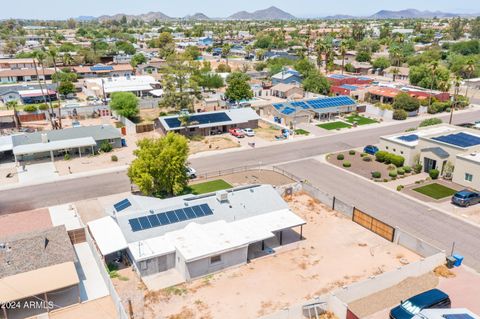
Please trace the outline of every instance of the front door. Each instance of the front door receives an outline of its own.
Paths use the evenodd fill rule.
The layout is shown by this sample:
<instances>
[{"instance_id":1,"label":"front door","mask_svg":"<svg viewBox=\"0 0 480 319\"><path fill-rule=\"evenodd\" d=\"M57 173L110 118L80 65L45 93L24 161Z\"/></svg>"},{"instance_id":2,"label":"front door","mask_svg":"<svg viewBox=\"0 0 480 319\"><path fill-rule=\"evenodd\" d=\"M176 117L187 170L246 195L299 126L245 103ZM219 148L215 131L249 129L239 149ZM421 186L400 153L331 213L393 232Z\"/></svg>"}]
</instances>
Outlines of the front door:
<instances>
[{"instance_id":1,"label":"front door","mask_svg":"<svg viewBox=\"0 0 480 319\"><path fill-rule=\"evenodd\" d=\"M435 160L425 157L424 160L424 172L426 172L428 173L431 169L435 169L436 167L436 160Z\"/></svg>"}]
</instances>

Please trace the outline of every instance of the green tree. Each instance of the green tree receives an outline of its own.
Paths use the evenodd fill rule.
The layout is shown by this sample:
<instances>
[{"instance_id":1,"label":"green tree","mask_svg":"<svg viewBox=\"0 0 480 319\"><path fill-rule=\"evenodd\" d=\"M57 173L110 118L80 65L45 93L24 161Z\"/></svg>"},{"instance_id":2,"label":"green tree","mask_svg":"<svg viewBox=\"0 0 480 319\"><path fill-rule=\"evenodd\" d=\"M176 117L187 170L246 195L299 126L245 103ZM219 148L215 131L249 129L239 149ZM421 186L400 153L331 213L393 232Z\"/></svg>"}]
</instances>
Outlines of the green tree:
<instances>
[{"instance_id":1,"label":"green tree","mask_svg":"<svg viewBox=\"0 0 480 319\"><path fill-rule=\"evenodd\" d=\"M133 45L132 43L125 41L117 41L115 44L115 45L117 52L123 51L126 55L127 54L131 55L135 54L136 50Z\"/></svg>"},{"instance_id":2,"label":"green tree","mask_svg":"<svg viewBox=\"0 0 480 319\"><path fill-rule=\"evenodd\" d=\"M130 64L134 67L135 67L140 64L148 62L145 56L141 53L138 53L134 55L133 56Z\"/></svg>"},{"instance_id":3,"label":"green tree","mask_svg":"<svg viewBox=\"0 0 480 319\"><path fill-rule=\"evenodd\" d=\"M297 61L294 66L294 69L300 73L304 77L305 77L311 72L315 70L315 65L311 62L305 58Z\"/></svg>"},{"instance_id":4,"label":"green tree","mask_svg":"<svg viewBox=\"0 0 480 319\"><path fill-rule=\"evenodd\" d=\"M406 93L399 93L395 98L395 100L393 104L394 109L400 109L404 110L408 112L413 112L418 110L420 106L420 104L419 100L413 97Z\"/></svg>"},{"instance_id":5,"label":"green tree","mask_svg":"<svg viewBox=\"0 0 480 319\"><path fill-rule=\"evenodd\" d=\"M129 92L113 92L111 98L110 107L114 110L120 115L129 119L133 119L137 115L139 111L138 106L139 102L137 97L133 93Z\"/></svg>"},{"instance_id":6,"label":"green tree","mask_svg":"<svg viewBox=\"0 0 480 319\"><path fill-rule=\"evenodd\" d=\"M136 158L131 164L128 170L128 175L131 181L138 186L141 192L146 195L165 196L177 195L182 193L187 186L188 180L185 167L189 151L187 139L183 136L170 132L165 137L158 139L143 139L137 143L138 147L134 152Z\"/></svg>"},{"instance_id":7,"label":"green tree","mask_svg":"<svg viewBox=\"0 0 480 319\"><path fill-rule=\"evenodd\" d=\"M199 48L196 46L189 46L185 49L184 54L185 58L188 60L196 60L202 55Z\"/></svg>"},{"instance_id":8,"label":"green tree","mask_svg":"<svg viewBox=\"0 0 480 319\"><path fill-rule=\"evenodd\" d=\"M238 72L234 72L229 75L226 81L228 86L226 90L225 95L227 98L236 102L245 99L251 99L253 96L253 92L248 82L250 78L246 74Z\"/></svg>"},{"instance_id":9,"label":"green tree","mask_svg":"<svg viewBox=\"0 0 480 319\"><path fill-rule=\"evenodd\" d=\"M312 72L306 77L302 83L305 90L309 92L326 95L329 94L330 90L330 83L327 78L320 73L321 72L315 71L317 72Z\"/></svg>"},{"instance_id":10,"label":"green tree","mask_svg":"<svg viewBox=\"0 0 480 319\"><path fill-rule=\"evenodd\" d=\"M75 87L73 83L69 81L63 81L59 83L58 90L59 94L61 94L65 96L69 94L75 93Z\"/></svg>"},{"instance_id":11,"label":"green tree","mask_svg":"<svg viewBox=\"0 0 480 319\"><path fill-rule=\"evenodd\" d=\"M450 73L448 69L441 65L432 63L431 65L423 64L418 66L414 66L410 68L409 77L410 83L424 88L433 89L439 89L439 84L443 81L448 81L450 77Z\"/></svg>"},{"instance_id":12,"label":"green tree","mask_svg":"<svg viewBox=\"0 0 480 319\"><path fill-rule=\"evenodd\" d=\"M372 65L374 68L378 68L382 70L383 70L391 66L390 60L387 58L383 57L379 57L373 61Z\"/></svg>"}]
</instances>

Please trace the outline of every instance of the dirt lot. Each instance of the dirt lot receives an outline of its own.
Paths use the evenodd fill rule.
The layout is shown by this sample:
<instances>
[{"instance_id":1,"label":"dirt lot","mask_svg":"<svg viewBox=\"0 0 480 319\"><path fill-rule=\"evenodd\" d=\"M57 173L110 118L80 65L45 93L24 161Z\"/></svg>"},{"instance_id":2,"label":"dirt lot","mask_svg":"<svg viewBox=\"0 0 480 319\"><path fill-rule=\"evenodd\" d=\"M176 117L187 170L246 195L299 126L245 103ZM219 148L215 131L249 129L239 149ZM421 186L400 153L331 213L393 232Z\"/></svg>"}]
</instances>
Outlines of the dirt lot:
<instances>
[{"instance_id":1,"label":"dirt lot","mask_svg":"<svg viewBox=\"0 0 480 319\"><path fill-rule=\"evenodd\" d=\"M363 160L361 156L361 152L356 151L354 155L350 155L348 151L331 154L327 157L327 161L343 169L348 170L366 178L372 179L372 172L377 171L381 173L381 177L378 181L383 181L385 178L389 181L393 179L389 176L389 166L394 169L394 165L389 165L375 161L374 156L368 155L372 160L368 162ZM347 168L343 167L343 163L348 160L351 164L351 167ZM396 178L399 179L404 178L410 176L415 173L411 173L400 176L400 175ZM337 157L338 154L344 154L344 160L338 160Z\"/></svg>"},{"instance_id":2,"label":"dirt lot","mask_svg":"<svg viewBox=\"0 0 480 319\"><path fill-rule=\"evenodd\" d=\"M276 186L288 184L292 183L294 181L289 178L279 173L273 171L267 170L250 170L250 171L234 173L220 176L214 176L210 177L206 176L198 176L198 179L193 180L191 184L199 183L220 178L233 186L247 185L252 184L270 184Z\"/></svg>"},{"instance_id":3,"label":"dirt lot","mask_svg":"<svg viewBox=\"0 0 480 319\"><path fill-rule=\"evenodd\" d=\"M275 128L272 124L266 122L260 121L259 122L259 126L255 131L256 136L265 140L270 141L274 141L276 135L281 135L281 133L280 129Z\"/></svg>"},{"instance_id":4,"label":"dirt lot","mask_svg":"<svg viewBox=\"0 0 480 319\"><path fill-rule=\"evenodd\" d=\"M308 221L302 230L305 240L293 243L293 247L263 258L256 259L245 265L174 287L155 292L147 292L133 279L115 283L123 300L132 299L134 313L139 314L136 318L155 318L159 317L174 318L254 318L268 314L328 292L334 289L398 267L401 259L411 262L418 260L419 256L399 246L395 245L368 231L336 212L331 211L304 194L296 194L289 202L291 209Z\"/></svg>"},{"instance_id":5,"label":"dirt lot","mask_svg":"<svg viewBox=\"0 0 480 319\"><path fill-rule=\"evenodd\" d=\"M225 134L221 136L208 136L199 141L195 141L193 140L189 142L190 152L191 155L194 154L207 151L218 150L233 148L240 147L239 141L234 140L228 135Z\"/></svg>"}]
</instances>

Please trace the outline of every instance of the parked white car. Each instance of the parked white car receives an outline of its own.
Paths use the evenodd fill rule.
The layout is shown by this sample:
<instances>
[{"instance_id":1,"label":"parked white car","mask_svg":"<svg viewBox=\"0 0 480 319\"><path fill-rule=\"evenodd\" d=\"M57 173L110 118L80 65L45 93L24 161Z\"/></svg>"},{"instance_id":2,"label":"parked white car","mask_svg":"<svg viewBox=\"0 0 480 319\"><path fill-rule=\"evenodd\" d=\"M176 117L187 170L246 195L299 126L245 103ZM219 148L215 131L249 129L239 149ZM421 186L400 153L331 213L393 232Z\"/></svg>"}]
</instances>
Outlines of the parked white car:
<instances>
[{"instance_id":1,"label":"parked white car","mask_svg":"<svg viewBox=\"0 0 480 319\"><path fill-rule=\"evenodd\" d=\"M197 173L195 169L191 167L187 166L184 168L186 169L187 177L191 179L197 178L196 177L196 175Z\"/></svg>"},{"instance_id":2,"label":"parked white car","mask_svg":"<svg viewBox=\"0 0 480 319\"><path fill-rule=\"evenodd\" d=\"M244 128L246 129L243 129L244 134L247 136L251 137L255 136L255 133L253 129L249 128Z\"/></svg>"}]
</instances>

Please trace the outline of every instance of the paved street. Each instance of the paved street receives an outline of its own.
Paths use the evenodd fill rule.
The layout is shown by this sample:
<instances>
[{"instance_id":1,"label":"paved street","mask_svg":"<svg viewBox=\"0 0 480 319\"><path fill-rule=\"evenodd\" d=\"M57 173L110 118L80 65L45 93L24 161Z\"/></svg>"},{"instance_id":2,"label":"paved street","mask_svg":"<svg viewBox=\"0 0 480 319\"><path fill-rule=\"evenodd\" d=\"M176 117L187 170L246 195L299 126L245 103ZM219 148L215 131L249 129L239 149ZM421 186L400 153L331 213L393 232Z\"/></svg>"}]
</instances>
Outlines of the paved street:
<instances>
[{"instance_id":1,"label":"paved street","mask_svg":"<svg viewBox=\"0 0 480 319\"><path fill-rule=\"evenodd\" d=\"M452 242L456 241L456 251L465 256L465 263L480 272L480 229L463 221L431 209L427 206L411 200L375 184L353 175L343 172L339 169L313 159L308 159L279 166L301 178L307 180L321 190L337 197L341 200L353 205L379 219L393 226L401 228L450 253Z\"/></svg>"}]
</instances>

